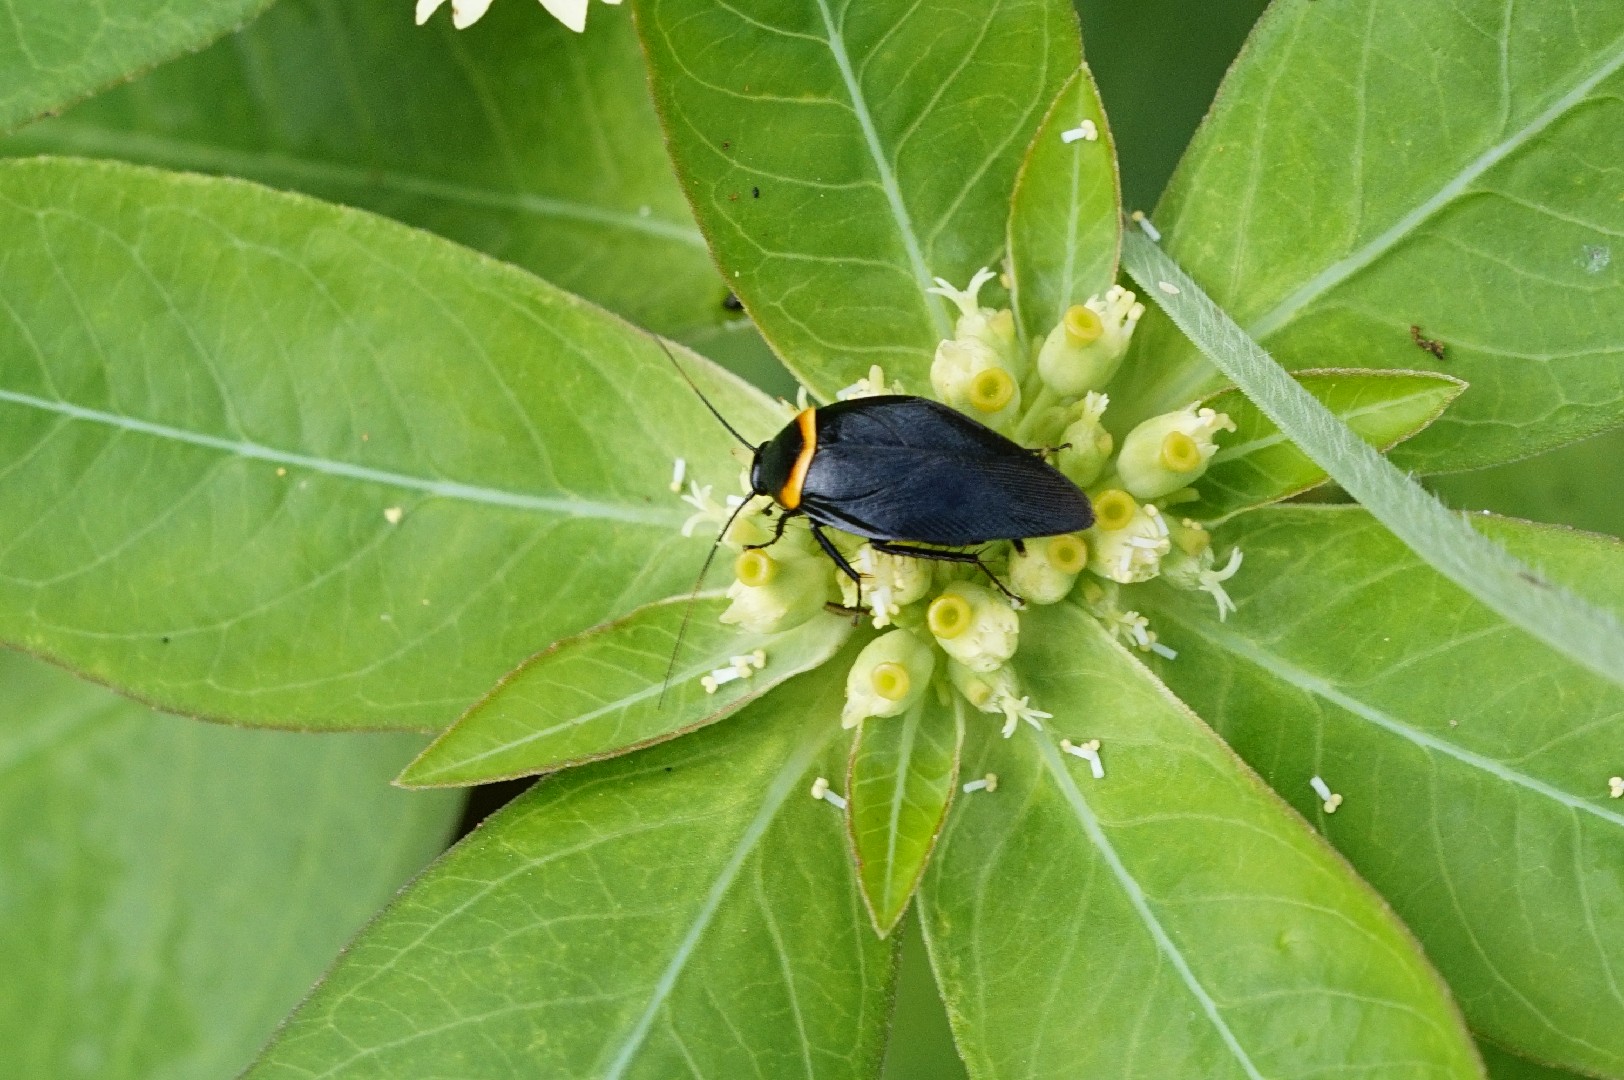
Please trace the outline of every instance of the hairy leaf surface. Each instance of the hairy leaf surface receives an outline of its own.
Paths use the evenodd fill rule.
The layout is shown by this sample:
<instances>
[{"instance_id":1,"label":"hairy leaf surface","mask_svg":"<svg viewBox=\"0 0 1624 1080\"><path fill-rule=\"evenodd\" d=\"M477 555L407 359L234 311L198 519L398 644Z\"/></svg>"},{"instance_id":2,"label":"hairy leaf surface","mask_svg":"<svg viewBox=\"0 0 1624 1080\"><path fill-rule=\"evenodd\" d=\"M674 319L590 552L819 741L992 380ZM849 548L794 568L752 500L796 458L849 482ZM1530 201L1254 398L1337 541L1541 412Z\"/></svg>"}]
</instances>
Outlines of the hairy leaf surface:
<instances>
[{"instance_id":1,"label":"hairy leaf surface","mask_svg":"<svg viewBox=\"0 0 1624 1080\"><path fill-rule=\"evenodd\" d=\"M1034 702L1055 715L1042 734L1024 729L1005 741L993 721L969 725L964 774L997 773L998 791L957 800L921 892L924 926L958 1039L974 1078L1057 1076L1119 1080L1188 1077L1288 1080L1334 1074L1378 1080L1481 1077L1475 1052L1442 983L1387 907L1206 728L1078 606L1063 604L1026 611L1017 666ZM1104 777L1057 745L1063 735L1076 744L1098 738Z\"/></svg>"},{"instance_id":2,"label":"hairy leaf surface","mask_svg":"<svg viewBox=\"0 0 1624 1080\"><path fill-rule=\"evenodd\" d=\"M733 445L647 335L521 272L384 220L235 182L169 175L109 163L0 162L0 617L0 639L48 656L172 710L281 726L435 727L449 722L520 661L556 640L689 586L707 540L678 535L687 510L668 489L675 455L692 462L688 475L734 490ZM690 356L685 362L746 433L764 438L780 423L758 395Z\"/></svg>"},{"instance_id":3,"label":"hairy leaf surface","mask_svg":"<svg viewBox=\"0 0 1624 1080\"><path fill-rule=\"evenodd\" d=\"M1606 0L1506 3L1501 0L1285 0L1260 21L1155 215L1172 256L1287 367L1437 367L1471 384L1447 417L1394 454L1408 468L1447 470L1485 465L1582 437L1624 420L1624 253L1618 242L1624 231L1624 164L1612 149L1624 143L1624 7ZM1140 416L1177 406L1217 382L1215 373L1159 314L1141 326L1120 403ZM1441 364L1417 343L1417 336L1443 346Z\"/></svg>"},{"instance_id":4,"label":"hairy leaf surface","mask_svg":"<svg viewBox=\"0 0 1624 1080\"><path fill-rule=\"evenodd\" d=\"M444 844L462 801L447 793L407 794L389 787L388 778L422 740L398 735L311 735L233 730L162 715L9 650L0 654L0 817L7 825L0 847L0 969L0 1075L19 1078L95 1077L99 1080L216 1080L240 1072L354 931Z\"/></svg>"},{"instance_id":5,"label":"hairy leaf surface","mask_svg":"<svg viewBox=\"0 0 1624 1080\"><path fill-rule=\"evenodd\" d=\"M1148 589L1142 609L1179 658L1155 665L1164 680L1204 715L1279 791L1319 825L1419 935L1479 1033L1532 1057L1607 1076L1624 1072L1624 1000L1615 977L1624 957L1624 804L1609 797L1608 778L1624 771L1624 701L1615 685L1563 659L1447 583L1358 508L1280 508L1240 516L1216 536L1219 548L1238 543L1246 562L1227 586L1240 608L1225 624L1189 608L1188 595ZM1624 549L1615 541L1562 529L1483 519L1494 538L1597 601L1624 608ZM1326 815L1308 783L1317 775L1345 801Z\"/></svg>"}]
</instances>

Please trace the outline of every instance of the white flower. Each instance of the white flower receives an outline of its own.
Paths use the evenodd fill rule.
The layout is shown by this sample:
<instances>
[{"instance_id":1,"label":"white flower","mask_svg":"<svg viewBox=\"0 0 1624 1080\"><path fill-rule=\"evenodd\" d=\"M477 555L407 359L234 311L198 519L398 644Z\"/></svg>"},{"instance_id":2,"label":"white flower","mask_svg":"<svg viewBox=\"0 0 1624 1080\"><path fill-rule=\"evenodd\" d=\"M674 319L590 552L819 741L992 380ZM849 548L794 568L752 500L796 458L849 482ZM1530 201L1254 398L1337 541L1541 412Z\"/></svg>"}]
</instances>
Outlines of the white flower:
<instances>
[{"instance_id":1,"label":"white flower","mask_svg":"<svg viewBox=\"0 0 1624 1080\"><path fill-rule=\"evenodd\" d=\"M1069 424L1059 439L1063 447L1057 457L1056 466L1079 487L1086 487L1099 478L1108 462L1114 446L1113 438L1103 425L1102 418L1109 404L1108 395L1091 390L1083 399L1068 410Z\"/></svg>"},{"instance_id":2,"label":"white flower","mask_svg":"<svg viewBox=\"0 0 1624 1080\"><path fill-rule=\"evenodd\" d=\"M1171 550L1170 532L1161 513L1153 504L1136 504L1130 495L1118 490L1112 490L1100 494L1095 500L1096 525L1084 534L1089 545L1088 569L1100 576L1121 583L1141 582L1157 577L1163 557Z\"/></svg>"},{"instance_id":3,"label":"white flower","mask_svg":"<svg viewBox=\"0 0 1624 1080\"><path fill-rule=\"evenodd\" d=\"M1051 604L1059 602L1070 592L1078 574L1086 567L1088 556L1087 544L1079 537L1069 533L1058 536L1026 540L1024 552L1012 554L1009 563L1009 582L1011 589L1025 600L1038 604Z\"/></svg>"},{"instance_id":4,"label":"white flower","mask_svg":"<svg viewBox=\"0 0 1624 1080\"><path fill-rule=\"evenodd\" d=\"M974 672L990 672L1000 667L1014 655L1018 643L1019 617L1006 601L982 587L963 581L950 583L927 609L927 626L943 649L956 661Z\"/></svg>"},{"instance_id":5,"label":"white flower","mask_svg":"<svg viewBox=\"0 0 1624 1080\"><path fill-rule=\"evenodd\" d=\"M1001 430L1007 428L1018 416L1021 406L1021 394L1017 378L1010 369L1006 357L982 340L954 338L940 341L930 371L932 386L939 400L967 413L988 426Z\"/></svg>"},{"instance_id":6,"label":"white flower","mask_svg":"<svg viewBox=\"0 0 1624 1080\"><path fill-rule=\"evenodd\" d=\"M875 638L857 656L847 676L846 699L842 715L842 727L852 728L867 717L890 717L900 715L920 699L929 687L935 664L935 652L909 630L895 629Z\"/></svg>"},{"instance_id":7,"label":"white flower","mask_svg":"<svg viewBox=\"0 0 1624 1080\"><path fill-rule=\"evenodd\" d=\"M1214 437L1218 431L1234 431L1237 427L1226 414L1193 405L1146 420L1125 437L1117 463L1117 470L1127 490L1141 499L1157 499L1189 485L1202 476L1217 449Z\"/></svg>"},{"instance_id":8,"label":"white flower","mask_svg":"<svg viewBox=\"0 0 1624 1080\"><path fill-rule=\"evenodd\" d=\"M1008 667L1000 667L988 672L974 671L954 661L949 661L950 680L970 704L979 711L992 714L1002 714L1006 720L1001 732L1004 738L1011 738L1019 723L1023 720L1038 730L1042 730L1041 720L1053 718L1051 714L1033 707L1028 697L1019 694L1016 677Z\"/></svg>"},{"instance_id":9,"label":"white flower","mask_svg":"<svg viewBox=\"0 0 1624 1080\"><path fill-rule=\"evenodd\" d=\"M874 628L880 629L890 625L903 606L921 600L930 589L933 579L930 565L924 560L875 551L870 544L863 544L848 561L863 577L862 600L872 614ZM838 578L842 591L844 605L857 608L859 590L849 577L842 574Z\"/></svg>"},{"instance_id":10,"label":"white flower","mask_svg":"<svg viewBox=\"0 0 1624 1080\"><path fill-rule=\"evenodd\" d=\"M588 0L541 0L542 6L569 29L579 32L584 30L587 14ZM451 0L454 28L463 29L478 21L490 6L492 0ZM416 23L421 26L448 0L416 0ZM619 4L622 0L603 0L607 3Z\"/></svg>"},{"instance_id":11,"label":"white flower","mask_svg":"<svg viewBox=\"0 0 1624 1080\"><path fill-rule=\"evenodd\" d=\"M761 549L748 549L741 553L735 564L736 579L726 594L731 603L720 617L720 622L739 625L754 633L771 633L801 625L822 610L829 594L828 568L821 557L786 547L775 556Z\"/></svg>"},{"instance_id":12,"label":"white flower","mask_svg":"<svg viewBox=\"0 0 1624 1080\"><path fill-rule=\"evenodd\" d=\"M904 388L900 382L888 382L880 365L872 365L866 377L838 391L836 396L840 400L850 400L867 397L905 393Z\"/></svg>"},{"instance_id":13,"label":"white flower","mask_svg":"<svg viewBox=\"0 0 1624 1080\"><path fill-rule=\"evenodd\" d=\"M1023 374L1024 364L1017 349L1013 314L1007 309L996 310L980 306L978 298L981 288L996 276L991 269L983 267L972 277L964 290L955 289L946 279L936 278L936 286L926 291L948 298L959 309L960 314L955 323L955 339L961 343L980 342L999 355L1002 365L1010 368L1017 379Z\"/></svg>"},{"instance_id":14,"label":"white flower","mask_svg":"<svg viewBox=\"0 0 1624 1080\"><path fill-rule=\"evenodd\" d=\"M1133 330L1144 310L1131 291L1113 285L1104 296L1091 298L1083 305L1075 305L1067 310L1061 321L1046 337L1039 352L1037 363L1040 374L1051 390L1063 397L1077 397L1089 391L1102 389L1114 374L1126 352Z\"/></svg>"}]
</instances>

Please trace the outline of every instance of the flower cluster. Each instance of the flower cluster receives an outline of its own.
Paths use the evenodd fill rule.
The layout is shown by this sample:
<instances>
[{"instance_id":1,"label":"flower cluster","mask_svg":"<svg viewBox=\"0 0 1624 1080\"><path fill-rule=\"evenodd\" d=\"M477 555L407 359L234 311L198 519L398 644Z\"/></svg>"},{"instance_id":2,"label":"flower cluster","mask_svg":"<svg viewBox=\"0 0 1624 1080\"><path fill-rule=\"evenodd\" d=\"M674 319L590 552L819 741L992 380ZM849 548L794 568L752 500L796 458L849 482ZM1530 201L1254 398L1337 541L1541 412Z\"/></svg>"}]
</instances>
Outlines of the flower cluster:
<instances>
[{"instance_id":1,"label":"flower cluster","mask_svg":"<svg viewBox=\"0 0 1624 1080\"><path fill-rule=\"evenodd\" d=\"M568 28L577 32L584 31L587 14L588 0L540 0L543 7ZM458 29L464 29L478 21L486 12L493 0L449 0L452 10L453 25ZM417 25L423 25L448 0L417 0L415 14ZM622 0L603 0L607 3L619 4Z\"/></svg>"},{"instance_id":2,"label":"flower cluster","mask_svg":"<svg viewBox=\"0 0 1624 1080\"><path fill-rule=\"evenodd\" d=\"M847 676L843 725L903 714L928 692L957 692L973 709L1002 718L1002 735L1010 738L1023 722L1038 728L1051 716L1033 704L1010 664L1020 641L1022 605L1059 603L1072 596L1124 645L1173 659L1143 616L1124 604L1125 590L1154 578L1212 596L1223 619L1234 606L1223 585L1241 566L1237 549L1220 566L1207 530L1177 513L1209 466L1220 434L1235 428L1227 416L1195 404L1143 421L1117 442L1106 425L1107 385L1120 366L1144 306L1119 286L1070 309L1042 341L1022 345L1010 310L981 307L979 294L994 273L982 269L962 291L939 279L935 290L958 308L953 337L939 343L929 375L935 397L1026 446L1047 448L1055 465L1090 496L1096 520L1085 532L988 545L979 554L1009 593L971 566L888 554L855 537L828 530L841 554L863 579L860 589L821 552L806 528L790 528L769 548L754 548L774 536L773 508L763 502L738 515L721 542L738 552L724 621L760 634L789 629L834 604L864 615L879 633L861 650ZM742 501L738 495L717 503L708 488L694 484L684 499L696 509L683 532L709 522L720 528ZM904 391L877 367L838 395L844 399ZM1100 771L1096 745L1071 749ZM748 476L740 476L744 498L749 498Z\"/></svg>"}]
</instances>

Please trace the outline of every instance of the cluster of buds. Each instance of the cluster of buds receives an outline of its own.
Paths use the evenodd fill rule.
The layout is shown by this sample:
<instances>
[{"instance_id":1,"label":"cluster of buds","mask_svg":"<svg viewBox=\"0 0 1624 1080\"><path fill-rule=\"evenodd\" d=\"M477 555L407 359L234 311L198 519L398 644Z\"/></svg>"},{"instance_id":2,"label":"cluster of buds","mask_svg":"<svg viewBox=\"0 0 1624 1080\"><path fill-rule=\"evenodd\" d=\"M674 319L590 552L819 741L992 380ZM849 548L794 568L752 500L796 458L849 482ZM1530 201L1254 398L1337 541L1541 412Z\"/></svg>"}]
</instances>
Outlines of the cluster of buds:
<instances>
[{"instance_id":1,"label":"cluster of buds","mask_svg":"<svg viewBox=\"0 0 1624 1080\"><path fill-rule=\"evenodd\" d=\"M964 565L895 555L830 529L835 547L861 578L861 587L837 569L802 527L790 526L770 548L758 547L777 533L764 499L739 514L722 542L737 552L724 621L762 634L791 629L833 604L862 613L879 633L860 651L847 675L843 725L900 716L932 695L958 694L971 708L1000 718L1007 738L1024 723L1040 730L1051 716L1034 705L1011 665L1021 634L1021 606L1075 600L1128 647L1174 659L1141 614L1122 603L1127 588L1159 577L1174 587L1211 594L1221 619L1235 607L1223 585L1241 565L1238 549L1220 564L1205 527L1177 513L1219 449L1215 439L1235 427L1227 416L1197 403L1144 421L1117 437L1107 426L1107 385L1122 363L1143 308L1131 291L1117 287L1071 308L1041 341L1023 343L1010 310L983 307L978 295L994 275L983 269L961 290L940 279L936 290L958 309L953 336L939 344L929 374L936 397L1027 446L1052 449L1052 463L1090 496L1096 520L1085 532L987 545L978 554L1008 593ZM715 503L708 488L691 485L685 500L696 509L685 532L710 522L719 527L739 506L739 496ZM839 394L842 399L906 391L877 368ZM1102 776L1096 743L1073 747Z\"/></svg>"}]
</instances>

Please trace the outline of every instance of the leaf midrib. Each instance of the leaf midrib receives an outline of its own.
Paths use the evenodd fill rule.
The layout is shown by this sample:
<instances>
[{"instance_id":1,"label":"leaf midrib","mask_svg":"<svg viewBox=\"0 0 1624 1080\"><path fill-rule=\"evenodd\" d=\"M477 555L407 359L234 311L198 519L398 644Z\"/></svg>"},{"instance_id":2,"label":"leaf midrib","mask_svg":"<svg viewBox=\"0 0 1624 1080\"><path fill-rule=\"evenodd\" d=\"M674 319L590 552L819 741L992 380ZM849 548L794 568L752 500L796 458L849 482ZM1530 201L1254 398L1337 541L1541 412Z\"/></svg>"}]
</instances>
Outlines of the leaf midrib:
<instances>
[{"instance_id":1,"label":"leaf midrib","mask_svg":"<svg viewBox=\"0 0 1624 1080\"><path fill-rule=\"evenodd\" d=\"M680 526L683 517L678 511L568 496L536 495L445 480L431 479L287 451L246 441L238 441L0 388L0 402L18 405L121 430L346 479L416 491L435 497L576 518L600 519L665 528Z\"/></svg>"},{"instance_id":2,"label":"leaf midrib","mask_svg":"<svg viewBox=\"0 0 1624 1080\"><path fill-rule=\"evenodd\" d=\"M1072 810L1088 839L1097 851L1161 952L1250 1080L1265 1080L1224 1018L1217 1004L1190 967L1188 962L1151 907L1142 887L1127 869L1071 775L1054 743L1045 735L1031 741L1039 748L1045 766Z\"/></svg>"},{"instance_id":3,"label":"leaf midrib","mask_svg":"<svg viewBox=\"0 0 1624 1080\"><path fill-rule=\"evenodd\" d=\"M951 328L940 305L934 302L930 290L933 283L894 172L885 155L863 92L846 51L844 40L826 0L816 0L827 34L826 41L848 94L881 186L902 239L923 307L939 337L951 337Z\"/></svg>"},{"instance_id":4,"label":"leaf midrib","mask_svg":"<svg viewBox=\"0 0 1624 1080\"><path fill-rule=\"evenodd\" d=\"M1223 651L1303 691L1406 740L1428 752L1438 753L1506 782L1524 788L1576 811L1587 813L1615 825L1624 826L1624 813L1616 812L1515 769L1502 762L1431 735L1339 689L1326 680L1296 666L1236 632L1196 620L1181 618L1168 606L1158 611L1158 617L1191 633Z\"/></svg>"},{"instance_id":5,"label":"leaf midrib","mask_svg":"<svg viewBox=\"0 0 1624 1080\"><path fill-rule=\"evenodd\" d=\"M572 200L524 192L500 191L398 171L387 171L270 151L239 151L169 136L122 131L76 121L54 120L36 130L26 129L16 137L22 145L48 152L58 152L128 160L159 160L169 167L246 178L260 178L290 186L327 185L364 189L380 189L473 207L596 224L670 240L698 250L707 249L698 229L678 223Z\"/></svg>"}]
</instances>

